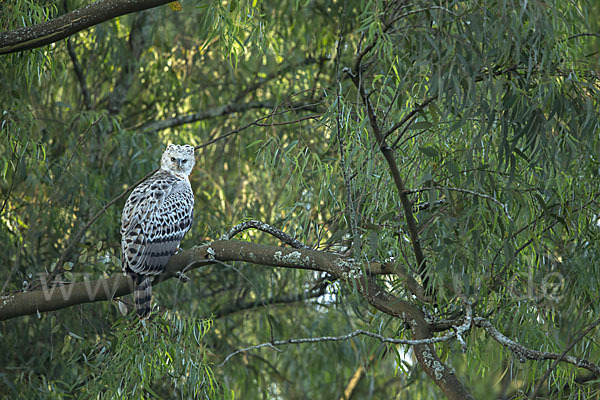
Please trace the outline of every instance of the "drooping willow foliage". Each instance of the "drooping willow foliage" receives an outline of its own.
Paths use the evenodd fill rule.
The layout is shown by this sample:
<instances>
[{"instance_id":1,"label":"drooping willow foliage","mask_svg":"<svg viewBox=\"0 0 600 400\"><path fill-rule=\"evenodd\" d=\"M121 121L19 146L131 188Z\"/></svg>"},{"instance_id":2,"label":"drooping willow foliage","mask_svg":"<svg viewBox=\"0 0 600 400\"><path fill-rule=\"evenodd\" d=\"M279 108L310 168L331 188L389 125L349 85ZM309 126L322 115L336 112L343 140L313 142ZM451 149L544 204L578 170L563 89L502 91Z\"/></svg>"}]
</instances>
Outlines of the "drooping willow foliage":
<instances>
[{"instance_id":1,"label":"drooping willow foliage","mask_svg":"<svg viewBox=\"0 0 600 400\"><path fill-rule=\"evenodd\" d=\"M580 334L600 317L599 95L600 5L595 1L352 1L182 1L182 13L163 6L110 20L46 47L0 56L0 224L0 250L4 272L1 293L35 289L43 275L56 272L59 279L71 282L119 274L119 220L124 198L100 212L116 196L156 167L166 143L202 144L236 131L198 151L192 182L196 197L195 224L181 246L186 249L214 239L241 220L258 219L282 229L314 249L345 254L363 262L395 260L405 273L427 283L436 295L435 307L411 295L401 274L377 278L389 292L422 308L432 320L462 319L464 297L472 302L475 315L487 318L501 332L527 348L599 361L598 330ZM234 350L274 340L339 335L361 328L392 337L410 337L401 320L371 308L352 284L331 281L316 272L234 263L193 270L190 283L164 282L155 291L155 301L167 312L144 324L120 313L116 302L87 304L37 316L27 316L0 322L0 393L13 398L119 397L194 398L436 398L442 393L420 367L408 347L386 345L366 338L247 351L219 365ZM592 398L599 395L598 376L569 364L530 360L524 362L476 326L466 336L466 353L456 341L435 345L439 355L476 398L521 398L534 392L547 398ZM16 1L0 4L0 29L5 31L45 21L89 3L71 0L57 3ZM426 265L421 272L401 199L405 193L410 201ZM275 245L279 242L264 233L246 231L236 239ZM383 149L390 153L406 188L401 194ZM374 124L386 140L379 143Z\"/></svg>"}]
</instances>

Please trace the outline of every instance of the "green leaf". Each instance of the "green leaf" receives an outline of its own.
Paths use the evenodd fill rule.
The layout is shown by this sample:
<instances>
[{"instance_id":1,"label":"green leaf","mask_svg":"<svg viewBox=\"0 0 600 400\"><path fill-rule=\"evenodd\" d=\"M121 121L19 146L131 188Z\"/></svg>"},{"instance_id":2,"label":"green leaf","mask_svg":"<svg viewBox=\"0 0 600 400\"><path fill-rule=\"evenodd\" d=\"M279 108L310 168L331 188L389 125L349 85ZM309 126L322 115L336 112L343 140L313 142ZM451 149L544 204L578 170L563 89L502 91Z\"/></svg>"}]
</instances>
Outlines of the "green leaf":
<instances>
[{"instance_id":1,"label":"green leaf","mask_svg":"<svg viewBox=\"0 0 600 400\"><path fill-rule=\"evenodd\" d=\"M437 149L432 146L420 146L419 149L419 151L429 157L438 157L439 155L439 153Z\"/></svg>"}]
</instances>

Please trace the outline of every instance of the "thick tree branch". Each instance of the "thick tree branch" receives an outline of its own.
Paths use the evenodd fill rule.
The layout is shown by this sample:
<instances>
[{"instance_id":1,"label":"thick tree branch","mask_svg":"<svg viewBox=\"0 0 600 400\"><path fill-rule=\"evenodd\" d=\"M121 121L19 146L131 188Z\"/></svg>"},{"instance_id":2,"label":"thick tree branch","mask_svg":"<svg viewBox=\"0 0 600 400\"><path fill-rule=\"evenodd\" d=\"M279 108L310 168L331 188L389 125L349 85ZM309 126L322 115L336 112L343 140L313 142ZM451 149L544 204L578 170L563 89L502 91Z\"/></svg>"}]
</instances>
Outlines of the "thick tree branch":
<instances>
[{"instance_id":1,"label":"thick tree branch","mask_svg":"<svg viewBox=\"0 0 600 400\"><path fill-rule=\"evenodd\" d=\"M265 265L327 272L335 277L354 283L359 291L372 306L385 313L403 319L412 330L413 339L390 339L385 342L414 345L416 356L425 371L450 399L466 399L471 398L466 389L454 375L439 359L433 344L457 337L464 345L463 335L470 329L471 321L483 329L498 342L513 352L523 361L527 359L540 360L552 359L563 361L588 370L600 376L600 367L590 361L576 357L527 349L498 332L485 318L472 317L470 304L465 303L465 317L459 326L448 325L455 330L440 337L433 337L422 311L414 305L391 295L374 279L373 274L390 273L391 269L381 269L382 264L374 263L363 270L360 264L339 255L308 249L293 249L236 241L217 241L187 250L172 257L167 267L167 273L159 277L159 282L174 277L177 272L192 269L215 262L242 261ZM38 314L86 303L110 300L131 293L133 286L131 280L124 275L118 274L110 278L44 287L40 290L0 295L0 321L25 315ZM281 343L269 342L270 345L289 344L285 341ZM380 339L376 334L367 334Z\"/></svg>"},{"instance_id":2,"label":"thick tree branch","mask_svg":"<svg viewBox=\"0 0 600 400\"><path fill-rule=\"evenodd\" d=\"M159 278L159 282L174 277L178 271L185 271L216 262L244 261L262 265L327 272L336 277L347 280L363 275L363 271L359 264L336 254L307 249L295 249L272 246L265 246L247 242L235 241L216 241L211 244L193 248L172 256L167 266L167 272ZM50 286L48 278L41 277L42 285L39 290L6 294L0 297L0 321L22 316L57 310L81 304L108 300L131 293L132 287L130 279L122 274L105 279L89 280L87 275L80 274L84 282ZM381 270L381 264L373 263L375 274L388 273Z\"/></svg>"},{"instance_id":3,"label":"thick tree branch","mask_svg":"<svg viewBox=\"0 0 600 400\"><path fill-rule=\"evenodd\" d=\"M99 0L91 4L63 15L47 22L6 32L0 32L0 54L4 54L22 51L39 47L56 42L82 30L119 16L152 8L169 3L172 0Z\"/></svg>"},{"instance_id":4,"label":"thick tree branch","mask_svg":"<svg viewBox=\"0 0 600 400\"><path fill-rule=\"evenodd\" d=\"M414 305L389 294L386 290L382 288L372 276L361 276L356 280L358 290L373 307L387 314L401 318L410 326L415 340L428 339L432 337L428 324L422 311ZM472 399L472 397L466 388L454 374L439 358L433 344L419 344L414 346L414 351L420 365L427 374L440 388L448 398L457 400Z\"/></svg>"}]
</instances>

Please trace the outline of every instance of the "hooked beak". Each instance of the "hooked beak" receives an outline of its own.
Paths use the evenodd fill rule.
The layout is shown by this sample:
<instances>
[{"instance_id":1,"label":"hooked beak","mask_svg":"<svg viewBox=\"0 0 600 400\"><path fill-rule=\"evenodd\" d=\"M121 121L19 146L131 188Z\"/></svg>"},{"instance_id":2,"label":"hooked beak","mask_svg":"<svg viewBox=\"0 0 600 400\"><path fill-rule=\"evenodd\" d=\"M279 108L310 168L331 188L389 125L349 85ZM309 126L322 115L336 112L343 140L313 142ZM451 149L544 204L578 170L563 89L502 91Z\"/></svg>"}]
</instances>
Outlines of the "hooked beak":
<instances>
[{"instance_id":1,"label":"hooked beak","mask_svg":"<svg viewBox=\"0 0 600 400\"><path fill-rule=\"evenodd\" d=\"M182 168L182 159L177 159L176 161L179 169L181 170Z\"/></svg>"}]
</instances>

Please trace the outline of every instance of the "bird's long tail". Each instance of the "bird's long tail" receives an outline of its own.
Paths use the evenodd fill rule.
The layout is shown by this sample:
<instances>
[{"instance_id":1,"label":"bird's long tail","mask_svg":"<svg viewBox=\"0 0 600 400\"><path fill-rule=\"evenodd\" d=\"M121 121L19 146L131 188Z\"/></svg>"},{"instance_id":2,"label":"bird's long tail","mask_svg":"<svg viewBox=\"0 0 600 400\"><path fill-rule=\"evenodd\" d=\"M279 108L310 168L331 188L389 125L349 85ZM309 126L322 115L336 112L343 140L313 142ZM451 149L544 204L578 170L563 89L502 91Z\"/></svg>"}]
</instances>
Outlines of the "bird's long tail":
<instances>
[{"instance_id":1,"label":"bird's long tail","mask_svg":"<svg viewBox=\"0 0 600 400\"><path fill-rule=\"evenodd\" d=\"M148 317L151 311L152 289L153 276L146 276L138 275L136 278L134 293L134 298L136 313L139 317L143 319Z\"/></svg>"}]
</instances>

